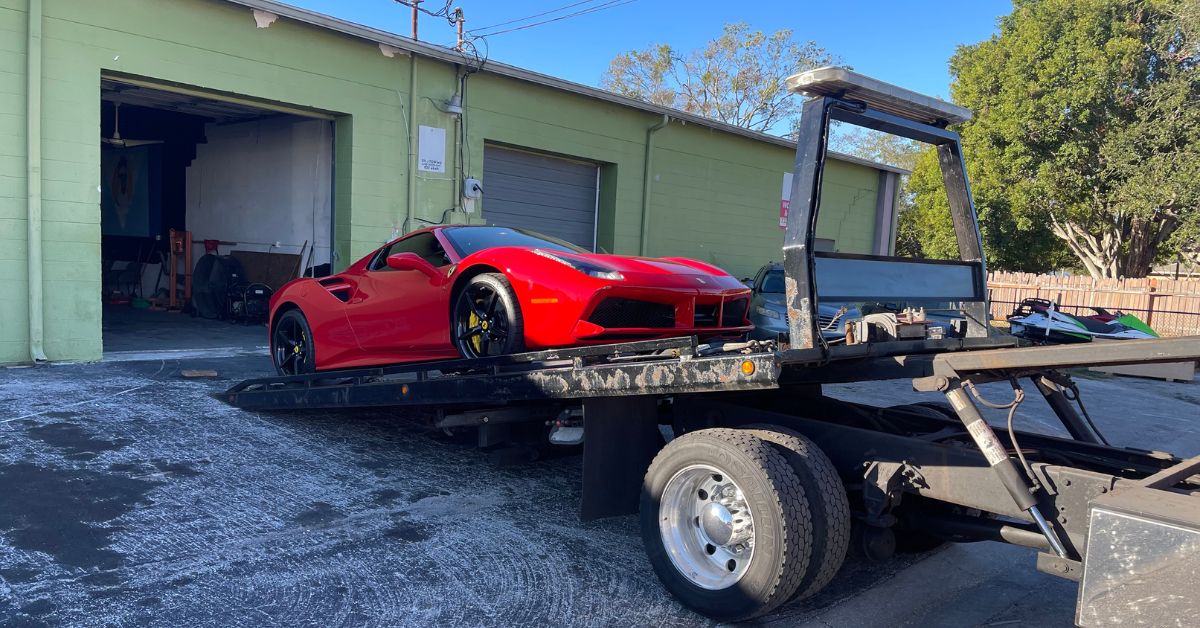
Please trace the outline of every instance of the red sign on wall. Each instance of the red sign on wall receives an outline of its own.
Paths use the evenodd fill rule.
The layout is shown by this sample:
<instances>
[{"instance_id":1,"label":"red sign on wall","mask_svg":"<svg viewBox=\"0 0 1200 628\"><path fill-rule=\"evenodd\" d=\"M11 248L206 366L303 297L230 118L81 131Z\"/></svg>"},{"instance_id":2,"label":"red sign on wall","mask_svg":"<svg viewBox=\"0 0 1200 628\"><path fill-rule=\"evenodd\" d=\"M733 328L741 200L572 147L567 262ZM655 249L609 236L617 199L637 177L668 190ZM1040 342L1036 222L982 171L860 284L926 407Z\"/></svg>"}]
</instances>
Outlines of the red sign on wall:
<instances>
[{"instance_id":1,"label":"red sign on wall","mask_svg":"<svg viewBox=\"0 0 1200 628\"><path fill-rule=\"evenodd\" d=\"M790 200L791 190L792 186L793 172L784 173L781 198L779 218L779 228L786 229Z\"/></svg>"}]
</instances>

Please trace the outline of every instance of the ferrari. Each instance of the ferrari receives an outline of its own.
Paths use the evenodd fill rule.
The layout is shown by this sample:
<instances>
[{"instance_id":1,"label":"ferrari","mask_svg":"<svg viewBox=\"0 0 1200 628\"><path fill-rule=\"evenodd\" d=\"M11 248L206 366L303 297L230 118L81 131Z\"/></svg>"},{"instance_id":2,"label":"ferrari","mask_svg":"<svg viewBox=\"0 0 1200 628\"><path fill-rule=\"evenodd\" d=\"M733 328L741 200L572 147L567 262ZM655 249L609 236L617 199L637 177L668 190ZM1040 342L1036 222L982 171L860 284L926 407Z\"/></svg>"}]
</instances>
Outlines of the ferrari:
<instances>
[{"instance_id":1,"label":"ferrari","mask_svg":"<svg viewBox=\"0 0 1200 628\"><path fill-rule=\"evenodd\" d=\"M273 294L270 306L269 346L276 370L285 375L345 368L455 358L477 358L548 348L692 335L705 339L739 337L752 329L747 317L751 290L729 274L710 264L683 258L647 258L593 253L561 240L517 228L447 225L416 230L379 248L335 276L295 279Z\"/></svg>"}]
</instances>

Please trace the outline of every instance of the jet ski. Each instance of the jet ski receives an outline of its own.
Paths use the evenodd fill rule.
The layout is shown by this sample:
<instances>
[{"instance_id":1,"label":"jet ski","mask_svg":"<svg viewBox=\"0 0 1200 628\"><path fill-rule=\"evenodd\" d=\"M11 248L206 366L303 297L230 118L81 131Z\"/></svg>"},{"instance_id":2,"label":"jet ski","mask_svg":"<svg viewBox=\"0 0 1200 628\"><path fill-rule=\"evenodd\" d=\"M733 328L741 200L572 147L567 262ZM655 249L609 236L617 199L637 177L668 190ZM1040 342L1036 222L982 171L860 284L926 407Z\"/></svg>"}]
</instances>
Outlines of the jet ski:
<instances>
[{"instance_id":1,"label":"jet ski","mask_svg":"<svg viewBox=\"0 0 1200 628\"><path fill-rule=\"evenodd\" d=\"M1088 308L1096 313L1090 316L1071 315L1060 311L1058 304L1044 299L1028 298L1023 300L1008 318L1011 334L1041 343L1066 343L1089 342L1095 339L1123 340L1157 338L1158 334L1134 315L1118 312L1114 313L1101 308Z\"/></svg>"}]
</instances>

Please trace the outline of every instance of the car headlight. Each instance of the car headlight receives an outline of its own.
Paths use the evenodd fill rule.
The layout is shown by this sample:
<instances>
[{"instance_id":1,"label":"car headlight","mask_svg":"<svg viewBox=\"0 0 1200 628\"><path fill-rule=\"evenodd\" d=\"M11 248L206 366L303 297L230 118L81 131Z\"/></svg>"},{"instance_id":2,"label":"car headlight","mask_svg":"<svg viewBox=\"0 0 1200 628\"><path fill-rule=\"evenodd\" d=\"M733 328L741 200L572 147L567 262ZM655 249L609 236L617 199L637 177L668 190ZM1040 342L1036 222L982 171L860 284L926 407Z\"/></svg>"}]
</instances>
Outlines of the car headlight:
<instances>
[{"instance_id":1,"label":"car headlight","mask_svg":"<svg viewBox=\"0 0 1200 628\"><path fill-rule=\"evenodd\" d=\"M781 313L775 310L761 306L755 306L756 313L764 317L778 320L782 320L782 316Z\"/></svg>"},{"instance_id":2,"label":"car headlight","mask_svg":"<svg viewBox=\"0 0 1200 628\"><path fill-rule=\"evenodd\" d=\"M534 253L572 268L589 276L601 279L614 280L623 280L624 278L620 272L588 261L565 257L546 251L539 249L532 249Z\"/></svg>"}]
</instances>

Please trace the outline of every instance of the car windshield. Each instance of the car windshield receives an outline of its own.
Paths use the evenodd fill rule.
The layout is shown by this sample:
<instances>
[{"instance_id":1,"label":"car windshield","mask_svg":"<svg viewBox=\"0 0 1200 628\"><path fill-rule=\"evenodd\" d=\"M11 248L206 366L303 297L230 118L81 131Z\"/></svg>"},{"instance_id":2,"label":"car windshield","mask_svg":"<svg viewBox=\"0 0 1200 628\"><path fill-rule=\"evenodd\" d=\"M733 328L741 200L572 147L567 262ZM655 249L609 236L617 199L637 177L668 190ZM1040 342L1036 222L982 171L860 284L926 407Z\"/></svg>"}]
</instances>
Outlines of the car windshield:
<instances>
[{"instance_id":1,"label":"car windshield","mask_svg":"<svg viewBox=\"0 0 1200 628\"><path fill-rule=\"evenodd\" d=\"M507 246L537 248L555 251L578 253L588 253L590 252L568 242L533 232L514 228L481 226L453 227L444 229L443 233L463 258L479 251L491 248Z\"/></svg>"},{"instance_id":2,"label":"car windshield","mask_svg":"<svg viewBox=\"0 0 1200 628\"><path fill-rule=\"evenodd\" d=\"M769 270L762 281L761 285L760 292L765 293L784 293L785 289L784 274L782 269Z\"/></svg>"}]
</instances>

